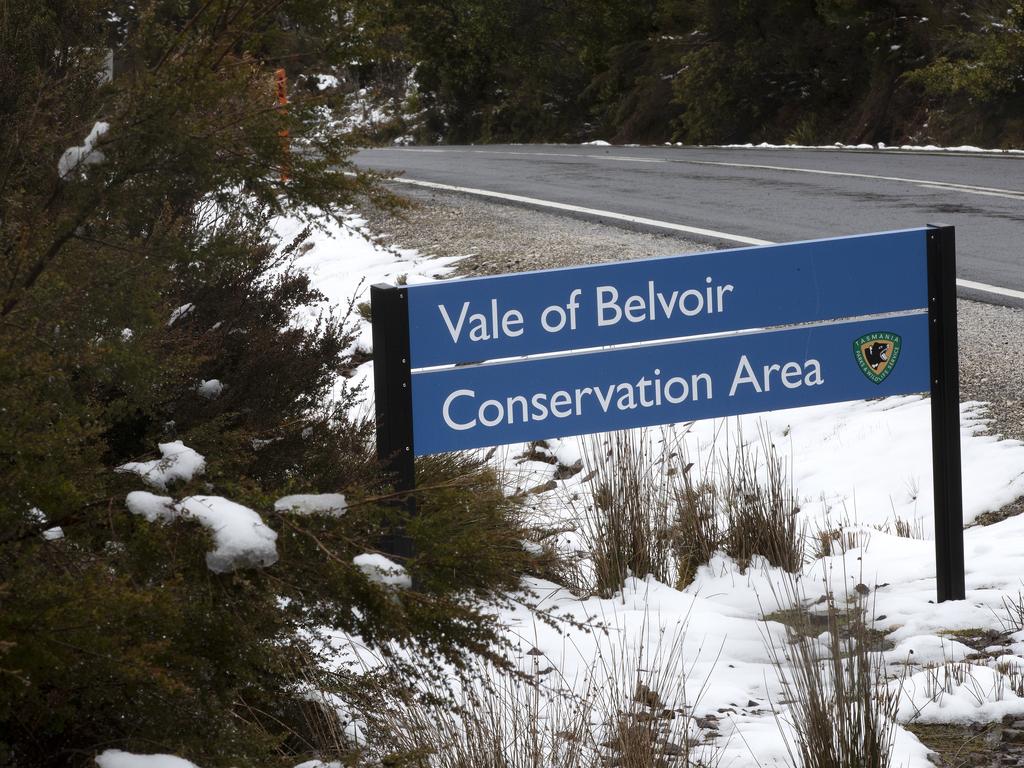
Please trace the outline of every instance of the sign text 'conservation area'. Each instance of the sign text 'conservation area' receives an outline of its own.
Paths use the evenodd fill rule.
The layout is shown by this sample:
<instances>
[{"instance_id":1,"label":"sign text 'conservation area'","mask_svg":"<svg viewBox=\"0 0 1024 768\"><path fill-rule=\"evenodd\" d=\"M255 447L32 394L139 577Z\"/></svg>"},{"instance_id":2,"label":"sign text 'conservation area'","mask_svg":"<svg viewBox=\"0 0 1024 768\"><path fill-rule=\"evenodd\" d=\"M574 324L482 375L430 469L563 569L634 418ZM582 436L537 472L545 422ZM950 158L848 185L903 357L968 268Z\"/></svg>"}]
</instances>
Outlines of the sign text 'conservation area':
<instances>
[{"instance_id":1,"label":"sign text 'conservation area'","mask_svg":"<svg viewBox=\"0 0 1024 768\"><path fill-rule=\"evenodd\" d=\"M419 285L407 287L414 451L418 455L538 439L929 390L929 348L926 228L867 235Z\"/></svg>"}]
</instances>

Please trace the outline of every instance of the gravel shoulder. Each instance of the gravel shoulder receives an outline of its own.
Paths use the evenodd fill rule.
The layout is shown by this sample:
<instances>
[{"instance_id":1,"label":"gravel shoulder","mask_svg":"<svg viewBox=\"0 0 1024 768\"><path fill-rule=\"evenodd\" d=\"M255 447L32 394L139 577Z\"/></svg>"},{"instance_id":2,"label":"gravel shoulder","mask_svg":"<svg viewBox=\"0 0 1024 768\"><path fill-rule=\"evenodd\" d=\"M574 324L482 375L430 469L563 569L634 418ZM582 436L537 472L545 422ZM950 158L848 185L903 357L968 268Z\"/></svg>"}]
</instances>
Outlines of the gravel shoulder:
<instances>
[{"instance_id":1,"label":"gravel shoulder","mask_svg":"<svg viewBox=\"0 0 1024 768\"><path fill-rule=\"evenodd\" d=\"M524 207L494 203L469 196L426 190L402 188L400 196L411 205L396 215L376 210L364 211L371 229L384 240L405 248L414 248L425 254L464 258L457 267L457 275L472 276L545 269L710 250L710 245L671 234L651 234Z\"/></svg>"},{"instance_id":2,"label":"gravel shoulder","mask_svg":"<svg viewBox=\"0 0 1024 768\"><path fill-rule=\"evenodd\" d=\"M364 212L370 227L386 241L427 254L465 257L458 263L457 274L470 276L543 269L709 250L714 246L676 235L633 231L598 222L585 221L534 209L498 204L468 196L427 190L403 189L400 193L411 205L398 215L373 210ZM961 399L989 402L990 433L1024 441L1024 310L960 299L958 303ZM1002 514L1024 511L1021 499Z\"/></svg>"}]
</instances>

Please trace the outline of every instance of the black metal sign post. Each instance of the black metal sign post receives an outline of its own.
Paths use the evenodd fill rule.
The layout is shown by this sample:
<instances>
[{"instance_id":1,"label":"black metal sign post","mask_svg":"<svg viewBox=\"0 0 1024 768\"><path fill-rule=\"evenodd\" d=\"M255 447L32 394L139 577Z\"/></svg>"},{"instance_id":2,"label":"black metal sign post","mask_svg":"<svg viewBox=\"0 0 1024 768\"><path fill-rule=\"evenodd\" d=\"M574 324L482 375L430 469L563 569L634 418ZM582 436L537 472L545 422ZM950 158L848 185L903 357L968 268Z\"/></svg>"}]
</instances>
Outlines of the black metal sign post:
<instances>
[{"instance_id":1,"label":"black metal sign post","mask_svg":"<svg viewBox=\"0 0 1024 768\"><path fill-rule=\"evenodd\" d=\"M958 345L957 336L955 260L955 232L953 226L934 224L927 234L927 255L929 310L933 476L936 554L937 601L965 599L965 572L963 532Z\"/></svg>"},{"instance_id":2,"label":"black metal sign post","mask_svg":"<svg viewBox=\"0 0 1024 768\"><path fill-rule=\"evenodd\" d=\"M378 458L392 477L396 492L410 492L397 502L409 516L415 513L415 468L413 444L412 393L407 288L383 284L371 285L371 304L376 430ZM387 553L402 558L413 556L412 541L405 535L404 526L394 524L380 547Z\"/></svg>"}]
</instances>

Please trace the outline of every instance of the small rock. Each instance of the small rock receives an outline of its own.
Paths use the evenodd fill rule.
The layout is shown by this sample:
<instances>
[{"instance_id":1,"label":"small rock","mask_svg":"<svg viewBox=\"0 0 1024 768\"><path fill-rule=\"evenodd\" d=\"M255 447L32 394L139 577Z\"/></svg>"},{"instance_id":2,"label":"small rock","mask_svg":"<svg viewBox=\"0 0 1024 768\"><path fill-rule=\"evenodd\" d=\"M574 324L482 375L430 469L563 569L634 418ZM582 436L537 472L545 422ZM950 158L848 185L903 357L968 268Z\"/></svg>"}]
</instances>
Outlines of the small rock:
<instances>
[{"instance_id":1,"label":"small rock","mask_svg":"<svg viewBox=\"0 0 1024 768\"><path fill-rule=\"evenodd\" d=\"M664 706L661 701L659 694L643 683L638 683L633 696L634 701L642 704L652 709L662 709Z\"/></svg>"},{"instance_id":2,"label":"small rock","mask_svg":"<svg viewBox=\"0 0 1024 768\"><path fill-rule=\"evenodd\" d=\"M557 488L557 480L552 479L529 490L529 493L534 495L548 492Z\"/></svg>"}]
</instances>

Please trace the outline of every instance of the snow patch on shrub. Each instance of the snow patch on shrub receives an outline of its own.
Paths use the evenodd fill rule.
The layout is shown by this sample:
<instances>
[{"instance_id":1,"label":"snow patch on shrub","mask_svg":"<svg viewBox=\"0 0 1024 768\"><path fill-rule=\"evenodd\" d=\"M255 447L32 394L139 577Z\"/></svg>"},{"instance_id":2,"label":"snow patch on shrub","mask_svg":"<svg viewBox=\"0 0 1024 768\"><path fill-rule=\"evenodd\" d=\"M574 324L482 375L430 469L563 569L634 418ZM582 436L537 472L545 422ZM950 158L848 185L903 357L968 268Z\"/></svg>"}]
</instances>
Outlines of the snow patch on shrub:
<instances>
[{"instance_id":1,"label":"snow patch on shrub","mask_svg":"<svg viewBox=\"0 0 1024 768\"><path fill-rule=\"evenodd\" d=\"M276 545L277 533L267 526L257 512L222 497L210 496L189 496L176 503L171 498L142 491L128 493L125 501L129 511L152 522L171 522L182 517L195 519L213 533L215 549L207 554L206 561L210 570L216 573L226 573L240 568L270 566L278 560Z\"/></svg>"},{"instance_id":2,"label":"snow patch on shrub","mask_svg":"<svg viewBox=\"0 0 1024 768\"><path fill-rule=\"evenodd\" d=\"M412 584L411 578L404 567L379 554L364 553L355 557L353 562L371 582L401 588L410 588Z\"/></svg>"},{"instance_id":3,"label":"snow patch on shrub","mask_svg":"<svg viewBox=\"0 0 1024 768\"><path fill-rule=\"evenodd\" d=\"M64 531L60 526L56 526L45 529L40 534L45 541L56 541L64 538ZM37 507L32 507L27 514L29 521L36 524L43 525L48 524L48 518L42 510Z\"/></svg>"},{"instance_id":4,"label":"snow patch on shrub","mask_svg":"<svg viewBox=\"0 0 1024 768\"><path fill-rule=\"evenodd\" d=\"M58 163L58 172L61 179L65 178L81 166L99 164L106 159L104 155L96 146L100 138L108 132L109 124L101 121L95 123L81 146L74 146L67 149L63 154Z\"/></svg>"},{"instance_id":5,"label":"snow patch on shrub","mask_svg":"<svg viewBox=\"0 0 1024 768\"><path fill-rule=\"evenodd\" d=\"M162 490L170 483L178 481L188 482L205 470L205 458L192 449L184 445L182 440L157 444L163 458L146 462L129 462L117 468L118 472L129 472L137 474L147 483Z\"/></svg>"},{"instance_id":6,"label":"snow patch on shrub","mask_svg":"<svg viewBox=\"0 0 1024 768\"><path fill-rule=\"evenodd\" d=\"M265 525L259 514L249 508L221 497L211 496L190 496L178 503L176 507L182 514L194 517L214 534L215 549L206 556L207 567L215 573L223 573L246 567L273 565L279 557L276 548L277 533Z\"/></svg>"},{"instance_id":7,"label":"snow patch on shrub","mask_svg":"<svg viewBox=\"0 0 1024 768\"><path fill-rule=\"evenodd\" d=\"M207 399L212 400L220 396L223 391L224 387L223 383L217 379L212 379L208 380L203 380L198 386L196 390L199 395Z\"/></svg>"},{"instance_id":8,"label":"snow patch on shrub","mask_svg":"<svg viewBox=\"0 0 1024 768\"><path fill-rule=\"evenodd\" d=\"M194 303L186 303L173 310L167 324L168 327L173 326L177 321L190 315L194 310Z\"/></svg>"},{"instance_id":9,"label":"snow patch on shrub","mask_svg":"<svg viewBox=\"0 0 1024 768\"><path fill-rule=\"evenodd\" d=\"M290 512L304 515L323 514L338 517L342 516L347 508L345 495L325 493L323 494L299 494L282 497L275 502L274 509L278 512Z\"/></svg>"},{"instance_id":10,"label":"snow patch on shrub","mask_svg":"<svg viewBox=\"0 0 1024 768\"><path fill-rule=\"evenodd\" d=\"M148 522L170 522L176 519L180 515L171 497L160 496L144 491L135 491L128 494L126 498L126 506L131 513L144 517Z\"/></svg>"},{"instance_id":11,"label":"snow patch on shrub","mask_svg":"<svg viewBox=\"0 0 1024 768\"><path fill-rule=\"evenodd\" d=\"M115 749L109 749L94 758L99 768L198 768L194 763L176 756L165 754L150 754L146 755L130 753Z\"/></svg>"}]
</instances>

